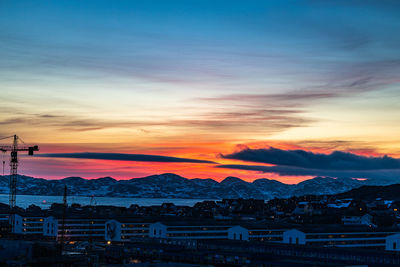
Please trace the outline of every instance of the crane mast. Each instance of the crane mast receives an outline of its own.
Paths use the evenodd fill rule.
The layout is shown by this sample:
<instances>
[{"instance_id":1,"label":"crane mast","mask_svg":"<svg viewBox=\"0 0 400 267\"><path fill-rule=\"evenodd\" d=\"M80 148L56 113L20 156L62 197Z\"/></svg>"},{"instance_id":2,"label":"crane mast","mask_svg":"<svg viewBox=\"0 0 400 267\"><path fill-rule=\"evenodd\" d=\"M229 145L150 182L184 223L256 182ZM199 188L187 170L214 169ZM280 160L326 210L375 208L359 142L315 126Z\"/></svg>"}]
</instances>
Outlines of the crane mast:
<instances>
[{"instance_id":1,"label":"crane mast","mask_svg":"<svg viewBox=\"0 0 400 267\"><path fill-rule=\"evenodd\" d=\"M9 186L10 188L9 199L9 203L10 209L14 209L16 205L16 194L17 178L18 158L18 137L14 134L13 140L13 144L11 150L10 171L10 182Z\"/></svg>"}]
</instances>

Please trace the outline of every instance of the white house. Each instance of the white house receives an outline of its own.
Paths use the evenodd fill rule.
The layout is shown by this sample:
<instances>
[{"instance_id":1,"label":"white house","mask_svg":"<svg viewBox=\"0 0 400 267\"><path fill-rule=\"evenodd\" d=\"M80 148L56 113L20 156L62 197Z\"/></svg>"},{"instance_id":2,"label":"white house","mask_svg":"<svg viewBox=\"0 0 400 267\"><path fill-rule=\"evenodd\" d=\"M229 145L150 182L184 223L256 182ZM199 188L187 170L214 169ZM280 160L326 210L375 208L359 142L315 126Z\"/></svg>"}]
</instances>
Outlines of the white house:
<instances>
[{"instance_id":1,"label":"white house","mask_svg":"<svg viewBox=\"0 0 400 267\"><path fill-rule=\"evenodd\" d=\"M51 216L49 217L44 218L43 225L43 235L46 236L57 237L58 233L58 220Z\"/></svg>"},{"instance_id":2,"label":"white house","mask_svg":"<svg viewBox=\"0 0 400 267\"><path fill-rule=\"evenodd\" d=\"M167 226L159 222L151 224L150 223L149 230L149 237L164 238L168 237L167 236Z\"/></svg>"},{"instance_id":3,"label":"white house","mask_svg":"<svg viewBox=\"0 0 400 267\"><path fill-rule=\"evenodd\" d=\"M391 251L400 251L400 233L398 233L396 234L390 235L386 237L386 241L385 246L386 250Z\"/></svg>"},{"instance_id":4,"label":"white house","mask_svg":"<svg viewBox=\"0 0 400 267\"><path fill-rule=\"evenodd\" d=\"M283 243L292 244L302 244L302 245L306 244L306 235L305 233L295 229L290 229L292 230L288 230L283 233Z\"/></svg>"},{"instance_id":5,"label":"white house","mask_svg":"<svg viewBox=\"0 0 400 267\"><path fill-rule=\"evenodd\" d=\"M243 240L248 241L249 239L249 230L240 226L235 226L228 229L228 239L235 240Z\"/></svg>"}]
</instances>

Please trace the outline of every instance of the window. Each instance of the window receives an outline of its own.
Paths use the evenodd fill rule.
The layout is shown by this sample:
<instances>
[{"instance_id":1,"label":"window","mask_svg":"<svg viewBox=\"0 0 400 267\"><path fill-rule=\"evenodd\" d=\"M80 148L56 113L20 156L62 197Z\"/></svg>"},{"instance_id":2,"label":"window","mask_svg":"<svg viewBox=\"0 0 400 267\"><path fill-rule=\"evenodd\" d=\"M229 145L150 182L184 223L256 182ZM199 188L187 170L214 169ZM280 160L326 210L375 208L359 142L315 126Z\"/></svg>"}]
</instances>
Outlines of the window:
<instances>
[{"instance_id":1,"label":"window","mask_svg":"<svg viewBox=\"0 0 400 267\"><path fill-rule=\"evenodd\" d=\"M239 235L240 239L241 241L242 239L242 234Z\"/></svg>"},{"instance_id":2,"label":"window","mask_svg":"<svg viewBox=\"0 0 400 267\"><path fill-rule=\"evenodd\" d=\"M299 244L299 239L300 238L296 237L296 244Z\"/></svg>"},{"instance_id":3,"label":"window","mask_svg":"<svg viewBox=\"0 0 400 267\"><path fill-rule=\"evenodd\" d=\"M154 236L156 236L156 229L154 229Z\"/></svg>"},{"instance_id":4,"label":"window","mask_svg":"<svg viewBox=\"0 0 400 267\"><path fill-rule=\"evenodd\" d=\"M233 238L235 241L236 239L236 233L234 233Z\"/></svg>"},{"instance_id":5,"label":"window","mask_svg":"<svg viewBox=\"0 0 400 267\"><path fill-rule=\"evenodd\" d=\"M396 250L397 244L396 242L393 242L393 250Z\"/></svg>"}]
</instances>

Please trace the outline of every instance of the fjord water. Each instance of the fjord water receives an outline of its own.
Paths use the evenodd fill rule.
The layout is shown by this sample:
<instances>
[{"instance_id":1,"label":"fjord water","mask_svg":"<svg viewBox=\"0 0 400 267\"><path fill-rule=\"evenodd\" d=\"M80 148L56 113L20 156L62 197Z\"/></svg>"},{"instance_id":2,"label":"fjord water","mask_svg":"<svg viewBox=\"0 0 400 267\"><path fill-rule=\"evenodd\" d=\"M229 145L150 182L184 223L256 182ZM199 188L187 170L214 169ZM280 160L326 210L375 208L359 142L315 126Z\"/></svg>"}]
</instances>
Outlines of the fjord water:
<instances>
[{"instance_id":1,"label":"fjord water","mask_svg":"<svg viewBox=\"0 0 400 267\"><path fill-rule=\"evenodd\" d=\"M124 207L128 207L133 204L138 204L136 205L143 206L160 205L163 203L174 203L175 205L179 205L192 206L196 203L207 199L196 199L154 198L136 198L102 197L95 197L96 205L108 205ZM53 203L63 203L63 196L53 196L31 195L17 195L16 202L17 206L22 208L26 208L30 205L33 204L42 208L43 209L49 208ZM89 205L91 197L79 196L69 196L67 199L69 205L75 203L82 205ZM0 194L0 202L8 205L9 198L8 194Z\"/></svg>"}]
</instances>

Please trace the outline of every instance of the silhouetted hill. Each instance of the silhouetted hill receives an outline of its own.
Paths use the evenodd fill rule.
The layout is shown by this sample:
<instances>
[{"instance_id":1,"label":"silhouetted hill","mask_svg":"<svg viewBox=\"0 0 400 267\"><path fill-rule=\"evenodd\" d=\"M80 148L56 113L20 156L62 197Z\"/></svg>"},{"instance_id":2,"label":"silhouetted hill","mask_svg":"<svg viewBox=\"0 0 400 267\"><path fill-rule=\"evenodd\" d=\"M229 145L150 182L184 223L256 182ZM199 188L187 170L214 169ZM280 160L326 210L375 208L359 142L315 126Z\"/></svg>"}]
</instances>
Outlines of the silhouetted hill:
<instances>
[{"instance_id":1,"label":"silhouetted hill","mask_svg":"<svg viewBox=\"0 0 400 267\"><path fill-rule=\"evenodd\" d=\"M348 198L364 200L374 200L378 198L392 200L400 200L400 184L392 184L394 185L382 186L363 186L359 188L353 189L343 193L337 194L336 196L340 198Z\"/></svg>"},{"instance_id":2,"label":"silhouetted hill","mask_svg":"<svg viewBox=\"0 0 400 267\"><path fill-rule=\"evenodd\" d=\"M68 186L68 195L85 196L132 197L153 198L188 198L211 199L234 198L255 198L259 199L286 198L293 196L310 195L330 195L345 192L349 190L373 183L369 181L363 181L347 178L325 178L317 177L294 185L282 183L274 180L264 179L258 179L252 182L247 182L235 177L228 177L220 182L210 179L188 179L172 173L167 173L159 175L153 175L142 178L135 178L128 180L116 180L110 177L94 179L86 179L79 177L72 177L56 180L49 180L19 175L17 193L24 195L63 195L64 184ZM8 176L0 176L0 193L8 194ZM367 198L370 193L363 193L363 191L350 191L354 194L364 194ZM374 194L385 187L373 187L377 190L370 189Z\"/></svg>"}]
</instances>

